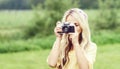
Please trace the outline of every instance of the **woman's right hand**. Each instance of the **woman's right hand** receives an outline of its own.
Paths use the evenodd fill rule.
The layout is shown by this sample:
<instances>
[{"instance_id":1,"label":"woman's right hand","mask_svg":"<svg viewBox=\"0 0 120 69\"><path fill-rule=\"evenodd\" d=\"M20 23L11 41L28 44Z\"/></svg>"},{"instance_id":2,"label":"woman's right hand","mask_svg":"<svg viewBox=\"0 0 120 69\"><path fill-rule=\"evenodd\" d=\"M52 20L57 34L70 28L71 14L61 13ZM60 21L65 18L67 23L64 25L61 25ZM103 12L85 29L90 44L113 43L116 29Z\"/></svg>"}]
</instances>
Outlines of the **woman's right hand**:
<instances>
[{"instance_id":1,"label":"woman's right hand","mask_svg":"<svg viewBox=\"0 0 120 69\"><path fill-rule=\"evenodd\" d=\"M56 36L56 37L61 39L62 38L62 34L61 34L57 32L62 32L62 25L60 21L59 20L56 24L56 27L54 28L54 32Z\"/></svg>"}]
</instances>

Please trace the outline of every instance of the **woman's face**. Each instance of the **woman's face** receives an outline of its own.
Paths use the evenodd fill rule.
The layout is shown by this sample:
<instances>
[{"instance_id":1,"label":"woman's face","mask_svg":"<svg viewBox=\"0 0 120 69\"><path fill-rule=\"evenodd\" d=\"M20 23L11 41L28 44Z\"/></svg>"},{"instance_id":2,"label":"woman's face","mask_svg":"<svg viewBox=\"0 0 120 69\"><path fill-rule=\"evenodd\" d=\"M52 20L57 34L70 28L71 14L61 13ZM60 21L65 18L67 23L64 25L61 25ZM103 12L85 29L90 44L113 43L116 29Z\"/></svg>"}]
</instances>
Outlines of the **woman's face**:
<instances>
[{"instance_id":1,"label":"woman's face","mask_svg":"<svg viewBox=\"0 0 120 69\"><path fill-rule=\"evenodd\" d=\"M77 20L78 19L76 19L70 15L69 15L66 20L67 22L72 23L73 23L76 28L75 30L79 33L83 32L82 31L79 23ZM70 35L69 37L70 41L72 38Z\"/></svg>"},{"instance_id":2,"label":"woman's face","mask_svg":"<svg viewBox=\"0 0 120 69\"><path fill-rule=\"evenodd\" d=\"M76 19L70 15L69 15L66 20L66 22L73 23L76 28L76 30L79 34L81 32L81 28L79 22L76 20L78 19Z\"/></svg>"}]
</instances>

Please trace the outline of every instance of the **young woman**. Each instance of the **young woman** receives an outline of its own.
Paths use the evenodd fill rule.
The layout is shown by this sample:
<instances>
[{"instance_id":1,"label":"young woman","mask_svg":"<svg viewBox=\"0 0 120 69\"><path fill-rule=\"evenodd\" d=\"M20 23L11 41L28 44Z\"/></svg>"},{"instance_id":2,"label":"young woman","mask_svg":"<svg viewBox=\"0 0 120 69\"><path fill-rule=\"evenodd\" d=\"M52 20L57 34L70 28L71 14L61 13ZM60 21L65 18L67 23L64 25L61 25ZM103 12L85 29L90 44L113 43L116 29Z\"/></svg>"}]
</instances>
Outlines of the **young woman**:
<instances>
[{"instance_id":1,"label":"young woman","mask_svg":"<svg viewBox=\"0 0 120 69\"><path fill-rule=\"evenodd\" d=\"M72 8L74 9L71 9L65 12L64 16L63 17L62 22L58 22L57 25L54 30L56 37L56 39L54 43L50 53L47 59L48 64L52 67L58 69L93 69L93 64L95 60L97 47L96 48L96 44L91 41L90 31L88 23L88 19L87 14L80 9L76 8ZM75 31L74 33L63 33L61 34L57 32L62 32L62 29L61 24L65 22L69 22L69 23L74 25Z\"/></svg>"}]
</instances>

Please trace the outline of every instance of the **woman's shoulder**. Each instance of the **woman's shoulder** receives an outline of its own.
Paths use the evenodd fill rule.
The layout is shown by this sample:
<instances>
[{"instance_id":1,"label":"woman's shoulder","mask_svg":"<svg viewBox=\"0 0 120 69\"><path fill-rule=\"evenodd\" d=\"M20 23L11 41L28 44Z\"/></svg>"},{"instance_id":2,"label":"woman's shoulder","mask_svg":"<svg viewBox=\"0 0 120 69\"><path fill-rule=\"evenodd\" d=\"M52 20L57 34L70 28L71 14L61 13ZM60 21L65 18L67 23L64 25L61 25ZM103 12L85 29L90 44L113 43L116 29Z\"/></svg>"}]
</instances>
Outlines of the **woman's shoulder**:
<instances>
[{"instance_id":1,"label":"woman's shoulder","mask_svg":"<svg viewBox=\"0 0 120 69\"><path fill-rule=\"evenodd\" d=\"M86 51L93 51L97 50L97 45L93 42L92 42L87 46Z\"/></svg>"},{"instance_id":2,"label":"woman's shoulder","mask_svg":"<svg viewBox=\"0 0 120 69\"><path fill-rule=\"evenodd\" d=\"M98 48L97 47L96 43L92 42L90 43L90 47L94 48Z\"/></svg>"}]
</instances>

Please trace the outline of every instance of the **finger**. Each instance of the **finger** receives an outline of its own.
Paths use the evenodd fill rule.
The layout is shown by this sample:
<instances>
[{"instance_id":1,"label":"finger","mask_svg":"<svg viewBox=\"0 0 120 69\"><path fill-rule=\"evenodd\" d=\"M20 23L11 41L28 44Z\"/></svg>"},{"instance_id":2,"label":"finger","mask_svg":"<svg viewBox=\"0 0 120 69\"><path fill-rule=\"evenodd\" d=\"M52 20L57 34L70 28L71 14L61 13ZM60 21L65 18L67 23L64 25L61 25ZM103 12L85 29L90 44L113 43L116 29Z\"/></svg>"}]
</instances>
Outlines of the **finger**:
<instances>
[{"instance_id":1,"label":"finger","mask_svg":"<svg viewBox=\"0 0 120 69\"><path fill-rule=\"evenodd\" d=\"M57 22L56 24L60 24L62 22L58 21Z\"/></svg>"},{"instance_id":2,"label":"finger","mask_svg":"<svg viewBox=\"0 0 120 69\"><path fill-rule=\"evenodd\" d=\"M62 29L57 29L57 31L62 31Z\"/></svg>"},{"instance_id":3,"label":"finger","mask_svg":"<svg viewBox=\"0 0 120 69\"><path fill-rule=\"evenodd\" d=\"M62 23L59 21L57 21L56 26L57 26Z\"/></svg>"},{"instance_id":4,"label":"finger","mask_svg":"<svg viewBox=\"0 0 120 69\"><path fill-rule=\"evenodd\" d=\"M55 32L62 32L62 29L60 28L55 28Z\"/></svg>"},{"instance_id":5,"label":"finger","mask_svg":"<svg viewBox=\"0 0 120 69\"><path fill-rule=\"evenodd\" d=\"M62 29L61 30L63 29L61 27L57 27L56 30Z\"/></svg>"}]
</instances>

